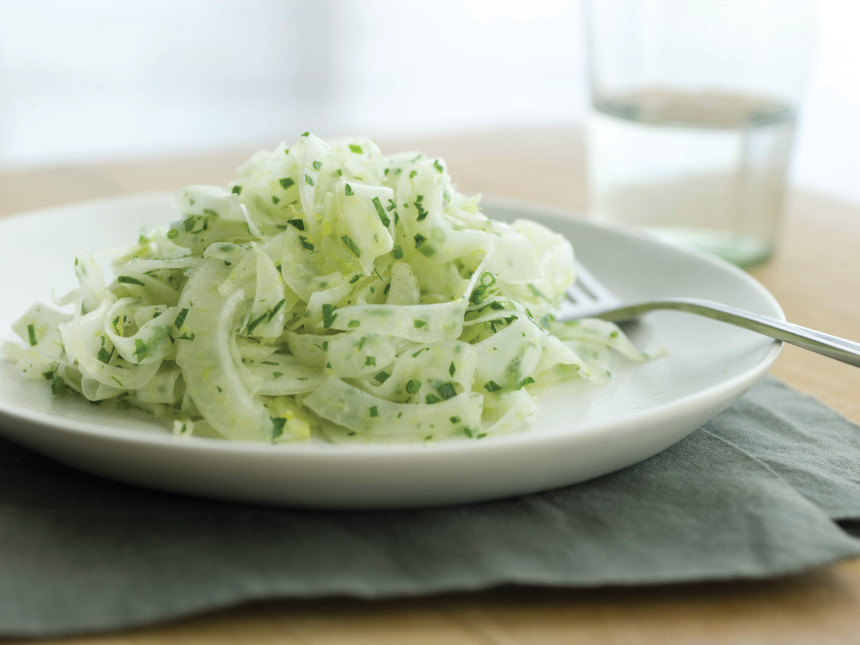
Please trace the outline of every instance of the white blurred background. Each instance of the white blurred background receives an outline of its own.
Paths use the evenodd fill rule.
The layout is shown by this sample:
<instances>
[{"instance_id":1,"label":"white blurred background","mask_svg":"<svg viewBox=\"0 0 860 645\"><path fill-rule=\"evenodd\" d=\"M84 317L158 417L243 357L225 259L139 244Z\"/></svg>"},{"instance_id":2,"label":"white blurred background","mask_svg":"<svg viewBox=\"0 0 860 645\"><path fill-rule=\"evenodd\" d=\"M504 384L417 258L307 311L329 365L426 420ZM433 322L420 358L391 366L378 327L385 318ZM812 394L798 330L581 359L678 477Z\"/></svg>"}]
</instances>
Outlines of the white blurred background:
<instances>
[{"instance_id":1,"label":"white blurred background","mask_svg":"<svg viewBox=\"0 0 860 645\"><path fill-rule=\"evenodd\" d=\"M282 139L291 140L308 128L323 137L352 132L379 138L429 136L481 130L506 131L581 123L586 112L587 95L580 0L303 0L0 0L0 169L193 154L253 145L270 147ZM792 173L796 183L860 201L860 39L857 34L860 4L854 0L821 0L817 44Z\"/></svg>"}]
</instances>

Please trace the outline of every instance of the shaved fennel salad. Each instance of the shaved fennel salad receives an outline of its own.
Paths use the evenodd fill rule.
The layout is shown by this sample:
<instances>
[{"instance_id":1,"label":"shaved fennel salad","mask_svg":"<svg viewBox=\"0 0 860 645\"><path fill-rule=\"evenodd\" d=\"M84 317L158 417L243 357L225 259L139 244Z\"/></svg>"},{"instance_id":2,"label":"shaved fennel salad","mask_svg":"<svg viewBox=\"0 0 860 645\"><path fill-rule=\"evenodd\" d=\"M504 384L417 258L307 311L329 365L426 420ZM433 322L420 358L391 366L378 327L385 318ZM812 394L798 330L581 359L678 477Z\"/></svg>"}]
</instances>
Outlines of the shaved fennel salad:
<instances>
[{"instance_id":1,"label":"shaved fennel salad","mask_svg":"<svg viewBox=\"0 0 860 645\"><path fill-rule=\"evenodd\" d=\"M113 263L114 278L108 285L97 257L85 250L77 250L72 263L79 287L55 303L72 309L67 313L37 302L12 327L24 343L7 343L3 350L27 376L48 380L55 393L71 390L91 401L144 409L172 428L175 434L282 443L317 437L330 441L422 441L481 438L520 429L535 408L536 387L578 378L599 383L610 377L608 362L612 350L634 361L646 358L615 325L594 319L562 324L552 317L575 275L574 252L567 239L528 219L505 224L482 215L478 198L458 194L442 160L413 152L384 157L375 142L364 138L324 140L305 132L294 145L259 152L238 169L235 182L225 187L190 186L175 192L174 206L180 218L168 227L147 231Z\"/></svg>"}]
</instances>

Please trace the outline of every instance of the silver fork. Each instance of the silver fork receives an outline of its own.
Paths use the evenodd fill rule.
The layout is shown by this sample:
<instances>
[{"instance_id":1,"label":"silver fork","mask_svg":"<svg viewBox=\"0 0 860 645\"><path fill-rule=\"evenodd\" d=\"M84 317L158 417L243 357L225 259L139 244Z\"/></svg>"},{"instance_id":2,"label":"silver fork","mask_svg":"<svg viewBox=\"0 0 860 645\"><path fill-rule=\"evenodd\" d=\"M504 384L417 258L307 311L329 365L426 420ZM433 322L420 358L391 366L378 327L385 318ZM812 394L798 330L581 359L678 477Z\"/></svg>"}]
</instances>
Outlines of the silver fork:
<instances>
[{"instance_id":1,"label":"silver fork","mask_svg":"<svg viewBox=\"0 0 860 645\"><path fill-rule=\"evenodd\" d=\"M635 303L625 303L585 269L582 265L577 264L577 280L567 291L568 301L563 304L558 319L563 321L591 317L618 322L631 320L653 310L675 310L703 316L750 330L855 366L860 366L860 343L848 340L777 319L708 300L695 298L667 298Z\"/></svg>"}]
</instances>

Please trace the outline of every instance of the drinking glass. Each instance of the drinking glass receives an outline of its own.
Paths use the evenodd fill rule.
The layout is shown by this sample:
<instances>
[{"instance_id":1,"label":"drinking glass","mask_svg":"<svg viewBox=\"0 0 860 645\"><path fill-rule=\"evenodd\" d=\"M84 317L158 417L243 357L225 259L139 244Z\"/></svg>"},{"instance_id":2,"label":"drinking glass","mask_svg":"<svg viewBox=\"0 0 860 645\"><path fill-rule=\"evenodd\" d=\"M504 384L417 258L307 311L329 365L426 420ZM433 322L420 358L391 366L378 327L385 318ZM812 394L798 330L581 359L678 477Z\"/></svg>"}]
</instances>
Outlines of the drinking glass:
<instances>
[{"instance_id":1,"label":"drinking glass","mask_svg":"<svg viewBox=\"0 0 860 645\"><path fill-rule=\"evenodd\" d=\"M798 108L811 53L816 4L810 0L586 0L586 20L592 105L587 130L589 208L596 217L646 227L660 236L714 253L742 267L764 262L774 252L784 208L787 173L798 115Z\"/></svg>"}]
</instances>

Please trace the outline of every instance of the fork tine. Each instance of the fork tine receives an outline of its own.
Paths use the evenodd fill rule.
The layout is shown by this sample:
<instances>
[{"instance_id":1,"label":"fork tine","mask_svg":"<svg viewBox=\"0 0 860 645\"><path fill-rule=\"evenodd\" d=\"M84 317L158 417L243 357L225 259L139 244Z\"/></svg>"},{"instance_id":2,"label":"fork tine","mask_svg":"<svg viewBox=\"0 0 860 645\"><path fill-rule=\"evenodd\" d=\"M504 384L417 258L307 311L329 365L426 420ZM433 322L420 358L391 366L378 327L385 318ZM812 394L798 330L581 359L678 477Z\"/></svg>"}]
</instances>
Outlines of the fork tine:
<instances>
[{"instance_id":1,"label":"fork tine","mask_svg":"<svg viewBox=\"0 0 860 645\"><path fill-rule=\"evenodd\" d=\"M577 263L577 278L576 282L580 289L590 294L593 300L609 307L621 304L622 300L604 285L580 263Z\"/></svg>"}]
</instances>

